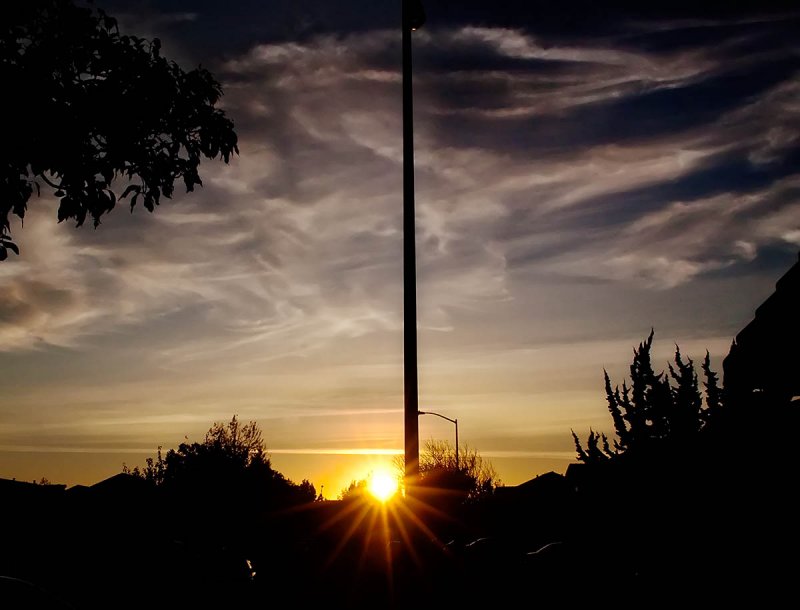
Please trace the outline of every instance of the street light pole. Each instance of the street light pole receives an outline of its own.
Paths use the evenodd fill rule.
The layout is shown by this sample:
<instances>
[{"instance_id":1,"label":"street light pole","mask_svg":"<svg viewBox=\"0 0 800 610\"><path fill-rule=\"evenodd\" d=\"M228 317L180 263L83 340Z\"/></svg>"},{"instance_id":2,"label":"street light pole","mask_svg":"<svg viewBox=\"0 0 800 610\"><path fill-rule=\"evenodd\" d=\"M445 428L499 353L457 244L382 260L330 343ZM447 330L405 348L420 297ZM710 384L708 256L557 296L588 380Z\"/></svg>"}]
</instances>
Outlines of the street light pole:
<instances>
[{"instance_id":1,"label":"street light pole","mask_svg":"<svg viewBox=\"0 0 800 610\"><path fill-rule=\"evenodd\" d=\"M458 424L458 419L452 419L443 415L438 413L432 412L419 411L417 415L433 415L439 417L448 421L455 425L455 460L456 470L459 471L459 447Z\"/></svg>"},{"instance_id":2,"label":"street light pole","mask_svg":"<svg viewBox=\"0 0 800 610\"><path fill-rule=\"evenodd\" d=\"M411 33L423 25L425 18L420 0L402 0L402 89L403 111L403 241L404 299L404 424L405 480L407 493L417 481L419 476L418 394L416 280L414 176L412 69Z\"/></svg>"}]
</instances>

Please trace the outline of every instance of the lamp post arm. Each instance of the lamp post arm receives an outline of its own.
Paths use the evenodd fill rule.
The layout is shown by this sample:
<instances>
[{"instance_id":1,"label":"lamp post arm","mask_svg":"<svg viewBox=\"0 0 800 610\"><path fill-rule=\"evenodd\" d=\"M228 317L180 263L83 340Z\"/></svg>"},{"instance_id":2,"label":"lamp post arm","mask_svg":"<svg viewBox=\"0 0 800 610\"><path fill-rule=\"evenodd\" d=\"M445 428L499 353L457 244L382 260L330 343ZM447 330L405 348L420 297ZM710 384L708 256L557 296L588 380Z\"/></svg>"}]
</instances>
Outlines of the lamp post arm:
<instances>
[{"instance_id":1,"label":"lamp post arm","mask_svg":"<svg viewBox=\"0 0 800 610\"><path fill-rule=\"evenodd\" d=\"M453 419L438 413L434 412L418 411L418 415L433 415L448 421L455 425L455 455L456 471L460 470L459 457L459 447L458 424L458 419Z\"/></svg>"},{"instance_id":2,"label":"lamp post arm","mask_svg":"<svg viewBox=\"0 0 800 610\"><path fill-rule=\"evenodd\" d=\"M452 419L446 416L442 415L438 413L432 412L418 411L419 416L420 415L433 415L439 417L457 425L457 419Z\"/></svg>"}]
</instances>

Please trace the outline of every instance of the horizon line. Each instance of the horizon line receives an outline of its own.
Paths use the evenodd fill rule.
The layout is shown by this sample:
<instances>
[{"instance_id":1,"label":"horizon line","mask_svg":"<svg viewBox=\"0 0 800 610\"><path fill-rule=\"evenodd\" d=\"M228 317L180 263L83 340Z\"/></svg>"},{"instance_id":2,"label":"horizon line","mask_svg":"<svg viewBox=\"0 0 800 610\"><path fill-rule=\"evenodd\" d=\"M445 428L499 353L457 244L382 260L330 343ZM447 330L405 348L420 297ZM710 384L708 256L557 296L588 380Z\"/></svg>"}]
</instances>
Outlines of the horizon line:
<instances>
[{"instance_id":1,"label":"horizon line","mask_svg":"<svg viewBox=\"0 0 800 610\"><path fill-rule=\"evenodd\" d=\"M0 446L0 453L52 453L56 454L71 453L96 454L124 454L129 453L150 455L154 453L153 449L133 448L99 448L77 447L48 447L17 445ZM403 448L351 448L287 448L267 449L266 454L291 455L382 455L391 456L404 454ZM479 451L481 457L492 458L536 458L569 459L574 458L574 451L493 450Z\"/></svg>"}]
</instances>

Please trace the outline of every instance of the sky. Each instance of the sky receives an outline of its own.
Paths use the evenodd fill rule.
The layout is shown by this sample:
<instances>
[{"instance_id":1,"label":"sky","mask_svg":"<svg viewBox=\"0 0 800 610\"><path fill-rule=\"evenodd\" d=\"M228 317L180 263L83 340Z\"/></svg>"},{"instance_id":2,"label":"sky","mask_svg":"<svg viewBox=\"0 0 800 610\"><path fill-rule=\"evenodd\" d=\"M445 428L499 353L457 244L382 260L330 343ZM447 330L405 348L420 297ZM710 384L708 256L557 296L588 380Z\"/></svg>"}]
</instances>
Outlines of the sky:
<instances>
[{"instance_id":1,"label":"sky","mask_svg":"<svg viewBox=\"0 0 800 610\"><path fill-rule=\"evenodd\" d=\"M570 431L611 430L603 389L603 368L621 384L635 346L655 328L655 364L664 367L676 345L698 361L709 351L717 371L734 337L773 290L775 282L798 258L800 227L800 11L787 2L688 12L667 4L599 6L589 2L425 2L428 23L413 35L418 279L420 407L458 419L460 439L491 460L504 484L513 485L575 461ZM209 67L226 91L221 105L237 127L241 154L226 166L220 160L201 164L204 188L162 204L154 213L116 209L97 230L56 223L56 202L45 193L11 231L23 251L0 266L0 477L89 485L185 440L200 440L212 423L236 416L260 423L274 467L294 480L309 479L330 498L402 450L402 150L399 1L99 1L129 34L162 39L163 52L186 68ZM454 426L433 416L420 419L420 438L453 439Z\"/></svg>"}]
</instances>

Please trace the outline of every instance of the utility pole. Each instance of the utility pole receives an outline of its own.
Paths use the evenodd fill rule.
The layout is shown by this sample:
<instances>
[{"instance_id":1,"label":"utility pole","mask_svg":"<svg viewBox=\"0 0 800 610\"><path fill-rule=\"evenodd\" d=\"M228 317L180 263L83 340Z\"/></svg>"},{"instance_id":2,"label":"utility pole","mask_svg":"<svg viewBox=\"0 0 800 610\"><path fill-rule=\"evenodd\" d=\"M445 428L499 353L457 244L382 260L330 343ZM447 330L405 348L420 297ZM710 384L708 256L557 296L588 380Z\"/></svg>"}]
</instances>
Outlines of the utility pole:
<instances>
[{"instance_id":1,"label":"utility pole","mask_svg":"<svg viewBox=\"0 0 800 610\"><path fill-rule=\"evenodd\" d=\"M413 125L412 59L411 33L423 25L425 19L424 10L419 0L402 0L402 72L403 118L403 236L404 306L404 428L405 486L408 494L419 478L418 391L416 281L415 216Z\"/></svg>"}]
</instances>

